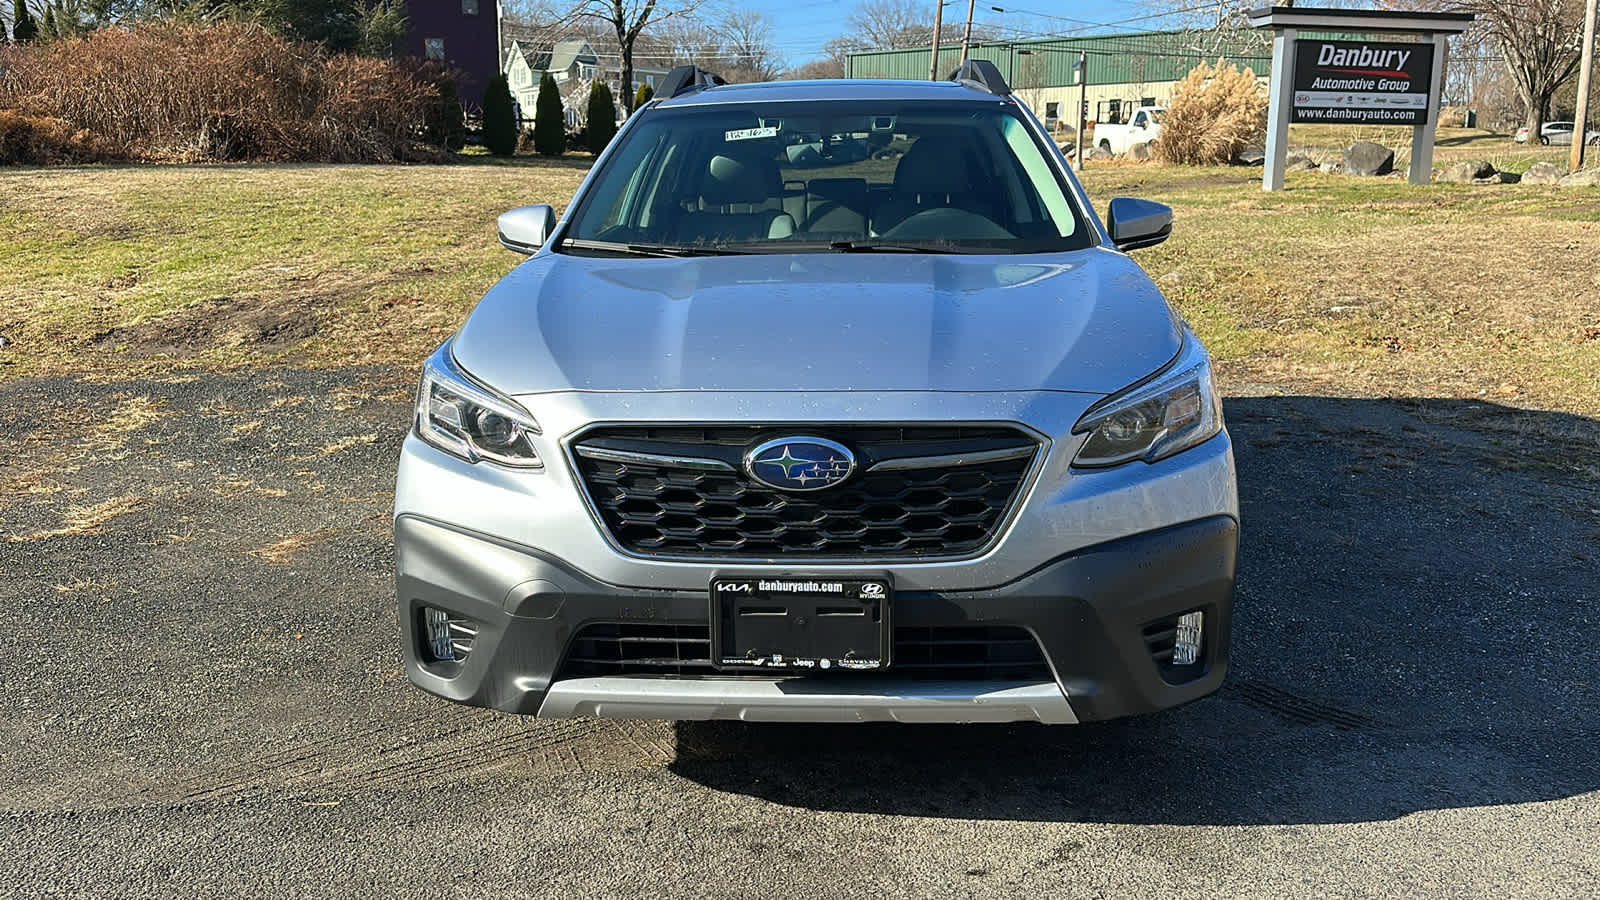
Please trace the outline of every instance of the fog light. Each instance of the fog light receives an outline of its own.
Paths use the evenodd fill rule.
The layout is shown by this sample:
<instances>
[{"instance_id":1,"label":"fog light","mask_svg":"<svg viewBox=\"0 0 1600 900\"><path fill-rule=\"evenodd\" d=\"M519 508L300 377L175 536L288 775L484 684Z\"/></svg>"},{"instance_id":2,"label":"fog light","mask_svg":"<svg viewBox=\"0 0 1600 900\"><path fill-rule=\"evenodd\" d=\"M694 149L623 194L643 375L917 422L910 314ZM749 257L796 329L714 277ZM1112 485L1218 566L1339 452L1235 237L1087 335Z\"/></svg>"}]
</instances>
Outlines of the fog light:
<instances>
[{"instance_id":1,"label":"fog light","mask_svg":"<svg viewBox=\"0 0 1600 900\"><path fill-rule=\"evenodd\" d=\"M428 653L434 661L454 661L456 656L452 640L451 623L447 612L441 609L424 607L423 614L427 637Z\"/></svg>"},{"instance_id":2,"label":"fog light","mask_svg":"<svg viewBox=\"0 0 1600 900\"><path fill-rule=\"evenodd\" d=\"M1202 639L1204 613L1196 611L1184 614L1177 621L1175 642L1173 652L1173 665L1192 665L1198 661Z\"/></svg>"}]
</instances>

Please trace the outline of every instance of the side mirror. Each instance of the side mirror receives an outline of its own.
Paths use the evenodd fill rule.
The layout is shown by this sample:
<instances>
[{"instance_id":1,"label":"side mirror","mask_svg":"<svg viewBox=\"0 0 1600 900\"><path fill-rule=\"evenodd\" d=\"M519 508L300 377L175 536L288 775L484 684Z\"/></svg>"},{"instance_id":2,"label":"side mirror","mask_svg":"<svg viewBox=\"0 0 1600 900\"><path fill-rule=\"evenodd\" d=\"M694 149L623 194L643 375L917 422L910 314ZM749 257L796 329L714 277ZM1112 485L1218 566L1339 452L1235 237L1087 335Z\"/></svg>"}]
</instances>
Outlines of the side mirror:
<instances>
[{"instance_id":1,"label":"side mirror","mask_svg":"<svg viewBox=\"0 0 1600 900\"><path fill-rule=\"evenodd\" d=\"M1172 232L1173 216L1171 208L1166 205L1135 198L1117 197L1110 201L1107 218L1107 226L1113 243L1119 250L1126 251L1152 246L1164 242Z\"/></svg>"},{"instance_id":2,"label":"side mirror","mask_svg":"<svg viewBox=\"0 0 1600 900\"><path fill-rule=\"evenodd\" d=\"M532 255L548 239L556 224L556 218L553 208L545 203L517 208L506 212L497 217L498 241L506 248L515 252Z\"/></svg>"}]
</instances>

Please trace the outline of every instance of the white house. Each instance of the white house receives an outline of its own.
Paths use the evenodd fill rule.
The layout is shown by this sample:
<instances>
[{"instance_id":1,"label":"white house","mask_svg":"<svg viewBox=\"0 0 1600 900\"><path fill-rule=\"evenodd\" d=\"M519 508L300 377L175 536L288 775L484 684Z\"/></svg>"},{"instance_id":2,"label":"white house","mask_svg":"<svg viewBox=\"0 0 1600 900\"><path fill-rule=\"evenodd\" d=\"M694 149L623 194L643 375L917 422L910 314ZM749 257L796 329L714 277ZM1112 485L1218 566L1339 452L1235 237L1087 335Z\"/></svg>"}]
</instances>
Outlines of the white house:
<instances>
[{"instance_id":1,"label":"white house","mask_svg":"<svg viewBox=\"0 0 1600 900\"><path fill-rule=\"evenodd\" d=\"M620 81L620 61L617 57L601 58L587 39L560 41L549 47L540 47L517 40L512 42L506 55L505 70L513 98L525 123L533 119L542 75L547 72L551 74L562 94L568 129L580 128L590 86L596 79L604 77L611 90L620 116L624 106ZM662 68L635 64L633 85L626 90L630 98L642 83L655 88L669 70Z\"/></svg>"}]
</instances>

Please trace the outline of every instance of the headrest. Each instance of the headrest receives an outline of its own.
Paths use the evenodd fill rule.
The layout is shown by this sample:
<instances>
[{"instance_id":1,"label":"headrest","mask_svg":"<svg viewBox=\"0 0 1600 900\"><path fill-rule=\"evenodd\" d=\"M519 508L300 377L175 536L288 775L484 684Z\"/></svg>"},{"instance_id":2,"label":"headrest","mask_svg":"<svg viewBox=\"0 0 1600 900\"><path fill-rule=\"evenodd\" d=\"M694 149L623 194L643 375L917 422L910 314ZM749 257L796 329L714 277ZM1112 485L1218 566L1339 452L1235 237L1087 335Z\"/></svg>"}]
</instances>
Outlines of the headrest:
<instances>
[{"instance_id":1,"label":"headrest","mask_svg":"<svg viewBox=\"0 0 1600 900\"><path fill-rule=\"evenodd\" d=\"M895 170L894 183L895 192L903 194L957 194L970 192L972 188L967 162L959 147L948 139L937 136L928 136L918 140L899 161Z\"/></svg>"},{"instance_id":2,"label":"headrest","mask_svg":"<svg viewBox=\"0 0 1600 900\"><path fill-rule=\"evenodd\" d=\"M776 162L768 158L737 159L729 156L715 155L708 164L707 176L702 185L701 196L707 204L718 206L739 203L762 203L781 193L782 181Z\"/></svg>"}]
</instances>

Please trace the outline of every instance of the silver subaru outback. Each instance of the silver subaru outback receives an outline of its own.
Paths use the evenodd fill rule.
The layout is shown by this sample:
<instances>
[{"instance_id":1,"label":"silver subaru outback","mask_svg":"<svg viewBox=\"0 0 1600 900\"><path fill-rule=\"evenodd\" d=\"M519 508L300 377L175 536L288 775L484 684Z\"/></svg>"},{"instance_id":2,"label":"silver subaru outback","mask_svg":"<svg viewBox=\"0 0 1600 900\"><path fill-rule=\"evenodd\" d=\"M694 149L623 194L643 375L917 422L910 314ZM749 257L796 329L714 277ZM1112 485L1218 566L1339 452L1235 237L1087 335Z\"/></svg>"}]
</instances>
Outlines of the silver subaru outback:
<instances>
[{"instance_id":1,"label":"silver subaru outback","mask_svg":"<svg viewBox=\"0 0 1600 900\"><path fill-rule=\"evenodd\" d=\"M550 206L527 206L500 217L501 243L531 256L491 289L456 334L427 360L398 473L395 518L398 605L407 671L415 685L453 701L542 716L833 721L1072 723L1160 710L1215 692L1226 672L1237 540L1237 502L1231 446L1206 351L1126 251L1164 240L1172 224L1166 206L1118 197L1102 223L1040 123L988 63L967 63L949 82L841 81L732 85L692 67L673 71L654 100L629 118L558 220Z\"/></svg>"}]
</instances>

